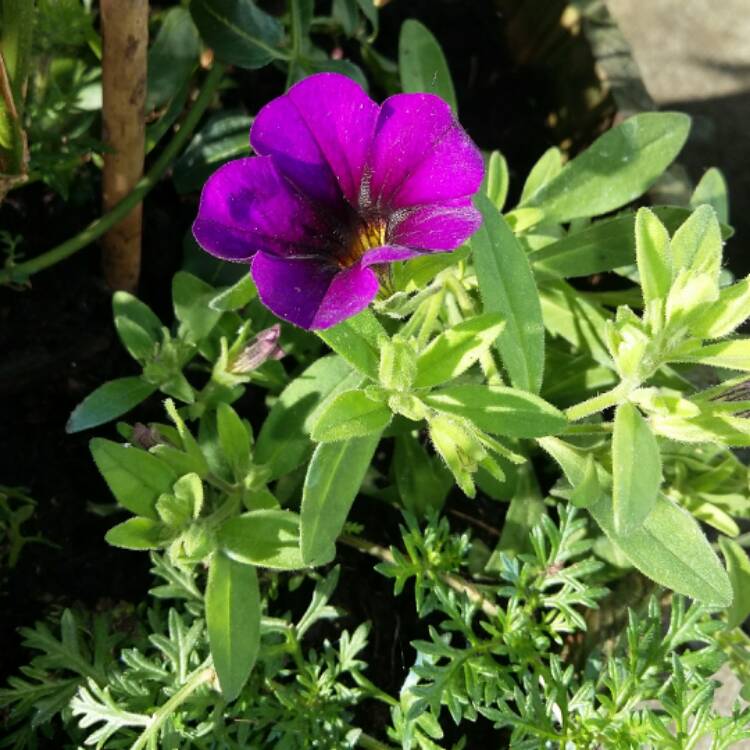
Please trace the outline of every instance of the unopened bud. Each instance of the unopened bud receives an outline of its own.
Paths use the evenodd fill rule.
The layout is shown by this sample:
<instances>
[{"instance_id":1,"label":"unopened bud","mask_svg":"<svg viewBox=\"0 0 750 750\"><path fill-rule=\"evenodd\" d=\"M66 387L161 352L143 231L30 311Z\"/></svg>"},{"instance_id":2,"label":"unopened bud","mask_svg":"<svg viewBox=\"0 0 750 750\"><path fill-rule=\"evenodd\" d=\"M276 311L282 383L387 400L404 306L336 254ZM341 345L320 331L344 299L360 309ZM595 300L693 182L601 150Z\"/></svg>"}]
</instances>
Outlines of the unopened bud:
<instances>
[{"instance_id":1,"label":"unopened bud","mask_svg":"<svg viewBox=\"0 0 750 750\"><path fill-rule=\"evenodd\" d=\"M282 329L278 323L268 328L260 331L233 361L228 368L233 374L244 374L255 370L268 360L278 360L285 356L283 349L277 344Z\"/></svg>"},{"instance_id":2,"label":"unopened bud","mask_svg":"<svg viewBox=\"0 0 750 750\"><path fill-rule=\"evenodd\" d=\"M158 445L166 442L162 437L156 428L150 427L139 422L133 426L131 440L132 444L144 449L148 450Z\"/></svg>"}]
</instances>

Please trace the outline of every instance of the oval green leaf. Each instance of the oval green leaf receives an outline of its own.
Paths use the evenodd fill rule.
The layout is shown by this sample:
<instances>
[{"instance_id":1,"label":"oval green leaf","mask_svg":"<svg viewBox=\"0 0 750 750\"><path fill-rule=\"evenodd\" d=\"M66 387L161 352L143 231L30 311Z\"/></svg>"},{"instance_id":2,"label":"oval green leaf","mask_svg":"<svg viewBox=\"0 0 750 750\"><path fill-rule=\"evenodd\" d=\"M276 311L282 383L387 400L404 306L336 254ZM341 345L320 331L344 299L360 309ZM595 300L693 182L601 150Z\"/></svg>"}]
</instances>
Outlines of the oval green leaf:
<instances>
[{"instance_id":1,"label":"oval green leaf","mask_svg":"<svg viewBox=\"0 0 750 750\"><path fill-rule=\"evenodd\" d=\"M492 434L523 438L531 438L557 434L565 428L567 421L563 413L547 402L535 395L522 391L502 386L471 384L461 384L442 388L424 397L424 401L435 409L465 417L473 422L478 428Z\"/></svg>"},{"instance_id":2,"label":"oval green leaf","mask_svg":"<svg viewBox=\"0 0 750 750\"><path fill-rule=\"evenodd\" d=\"M484 310L488 312L500 312L506 322L505 328L497 340L497 345L513 386L538 394L542 383L544 364L544 328L538 291L528 258L517 239L505 221L486 196L478 194L474 200L483 217L483 224L471 239L475 267Z\"/></svg>"},{"instance_id":3,"label":"oval green leaf","mask_svg":"<svg viewBox=\"0 0 750 750\"><path fill-rule=\"evenodd\" d=\"M614 524L619 534L632 532L642 525L655 505L661 483L661 460L658 443L648 423L636 407L629 403L623 403L618 406L615 413L612 447L613 489L612 495Z\"/></svg>"},{"instance_id":4,"label":"oval green leaf","mask_svg":"<svg viewBox=\"0 0 750 750\"><path fill-rule=\"evenodd\" d=\"M239 562L277 569L292 570L305 567L300 550L300 516L290 511L278 509L264 509L250 512L228 520L220 528L217 535L217 540L228 556Z\"/></svg>"},{"instance_id":5,"label":"oval green leaf","mask_svg":"<svg viewBox=\"0 0 750 750\"><path fill-rule=\"evenodd\" d=\"M301 552L304 563L308 565L320 565L329 562L335 555L335 542L342 529L379 442L380 434L368 436L340 442L319 444L316 448L306 474L301 509Z\"/></svg>"},{"instance_id":6,"label":"oval green leaf","mask_svg":"<svg viewBox=\"0 0 750 750\"><path fill-rule=\"evenodd\" d=\"M190 11L205 43L215 51L218 58L224 62L241 67L251 69L263 67L274 59L282 56L277 47L282 38L282 27L276 19L258 8L253 0L190 0Z\"/></svg>"},{"instance_id":7,"label":"oval green leaf","mask_svg":"<svg viewBox=\"0 0 750 750\"><path fill-rule=\"evenodd\" d=\"M318 443L351 439L375 433L380 434L391 421L392 413L385 404L372 400L361 390L351 390L339 394L322 409L318 418L313 427L311 438Z\"/></svg>"},{"instance_id":8,"label":"oval green leaf","mask_svg":"<svg viewBox=\"0 0 750 750\"><path fill-rule=\"evenodd\" d=\"M205 597L206 620L211 654L223 696L227 702L231 702L239 695L247 680L257 657L260 643L260 627L261 605L257 575L254 567L234 561L222 553L217 551L211 559Z\"/></svg>"},{"instance_id":9,"label":"oval green leaf","mask_svg":"<svg viewBox=\"0 0 750 750\"><path fill-rule=\"evenodd\" d=\"M611 497L608 492L588 510L613 544L627 559L645 575L661 585L709 605L727 607L732 601L732 587L728 576L698 524L691 514L660 494L651 512L641 527L628 534L619 534L615 528ZM585 479L586 454L555 437L540 438L539 443L560 465L568 481L575 487ZM599 481L604 485L612 480L599 466Z\"/></svg>"},{"instance_id":10,"label":"oval green leaf","mask_svg":"<svg viewBox=\"0 0 750 750\"><path fill-rule=\"evenodd\" d=\"M95 438L90 441L90 449L97 467L117 501L124 507L137 515L157 520L155 503L160 494L170 492L178 476L170 466L155 456L139 448L124 445L100 438Z\"/></svg>"},{"instance_id":11,"label":"oval green leaf","mask_svg":"<svg viewBox=\"0 0 750 750\"><path fill-rule=\"evenodd\" d=\"M685 114L673 112L648 112L635 115L601 136L586 150L566 165L559 174L530 196L523 206L542 208L546 220L561 223L575 219L600 215L624 206L645 193L682 149L690 129L690 118Z\"/></svg>"},{"instance_id":12,"label":"oval green leaf","mask_svg":"<svg viewBox=\"0 0 750 750\"><path fill-rule=\"evenodd\" d=\"M447 62L439 43L431 32L419 21L410 19L405 21L401 27L399 42L399 68L403 92L423 92L436 94L449 104L454 113L458 112L455 91Z\"/></svg>"},{"instance_id":13,"label":"oval green leaf","mask_svg":"<svg viewBox=\"0 0 750 750\"><path fill-rule=\"evenodd\" d=\"M105 383L96 389L77 405L71 414L66 426L66 432L70 435L108 422L119 417L128 412L155 392L156 386L149 383L139 376L133 376L118 379Z\"/></svg>"}]
</instances>

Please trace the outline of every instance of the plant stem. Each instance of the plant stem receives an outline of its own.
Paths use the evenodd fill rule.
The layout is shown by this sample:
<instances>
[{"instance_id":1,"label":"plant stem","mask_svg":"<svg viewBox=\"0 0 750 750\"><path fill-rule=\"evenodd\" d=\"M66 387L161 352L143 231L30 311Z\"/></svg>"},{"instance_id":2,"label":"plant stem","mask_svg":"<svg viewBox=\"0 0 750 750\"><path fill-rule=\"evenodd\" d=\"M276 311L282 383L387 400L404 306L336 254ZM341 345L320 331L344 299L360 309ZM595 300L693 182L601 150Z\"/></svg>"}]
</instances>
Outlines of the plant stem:
<instances>
[{"instance_id":1,"label":"plant stem","mask_svg":"<svg viewBox=\"0 0 750 750\"><path fill-rule=\"evenodd\" d=\"M133 191L124 198L109 212L94 221L78 234L52 249L36 257L12 267L0 270L0 284L24 280L28 277L61 261L89 245L117 223L132 210L159 181L170 164L183 148L211 101L220 83L224 70L223 64L215 63L205 80L199 95L180 128L144 177L138 182Z\"/></svg>"},{"instance_id":2,"label":"plant stem","mask_svg":"<svg viewBox=\"0 0 750 750\"><path fill-rule=\"evenodd\" d=\"M358 746L366 750L394 750L391 746L383 743L367 734L362 731L357 741Z\"/></svg>"},{"instance_id":3,"label":"plant stem","mask_svg":"<svg viewBox=\"0 0 750 750\"><path fill-rule=\"evenodd\" d=\"M295 63L298 59L300 55L302 30L301 25L301 10L299 4L300 0L288 0L288 7L290 18L291 58L288 67L286 86L287 90L290 87L293 81Z\"/></svg>"},{"instance_id":4,"label":"plant stem","mask_svg":"<svg viewBox=\"0 0 750 750\"><path fill-rule=\"evenodd\" d=\"M153 714L151 723L141 734L129 750L141 750L158 731L171 714L200 687L214 678L215 673L212 666L208 666L204 664L190 675L184 685Z\"/></svg>"},{"instance_id":5,"label":"plant stem","mask_svg":"<svg viewBox=\"0 0 750 750\"><path fill-rule=\"evenodd\" d=\"M446 573L437 573L438 577L447 585L458 593L464 594L472 603L480 607L486 616L492 618L497 617L499 610L497 606L485 598L476 586L461 577ZM339 542L391 564L395 563L392 553L388 549L363 538L351 535L343 535L338 538Z\"/></svg>"},{"instance_id":6,"label":"plant stem","mask_svg":"<svg viewBox=\"0 0 750 750\"><path fill-rule=\"evenodd\" d=\"M575 421L599 412L605 409L616 405L622 401L632 389L632 385L623 381L613 388L587 400L568 408L565 412L566 417L571 421Z\"/></svg>"}]
</instances>

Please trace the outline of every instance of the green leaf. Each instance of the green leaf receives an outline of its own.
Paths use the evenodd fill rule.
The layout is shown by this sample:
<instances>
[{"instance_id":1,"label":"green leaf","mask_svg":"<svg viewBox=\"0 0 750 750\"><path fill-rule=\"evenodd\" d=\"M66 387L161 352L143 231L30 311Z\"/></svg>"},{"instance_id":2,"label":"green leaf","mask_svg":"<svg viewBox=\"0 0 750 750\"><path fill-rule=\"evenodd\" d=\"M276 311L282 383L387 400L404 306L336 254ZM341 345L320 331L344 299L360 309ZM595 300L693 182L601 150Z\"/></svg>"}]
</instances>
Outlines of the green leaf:
<instances>
[{"instance_id":1,"label":"green leaf","mask_svg":"<svg viewBox=\"0 0 750 750\"><path fill-rule=\"evenodd\" d=\"M516 490L508 506L497 548L488 561L486 567L487 571L501 571L503 567L500 557L499 552L516 555L531 551L531 532L545 514L544 500L532 471L524 470L519 473L519 482Z\"/></svg>"},{"instance_id":2,"label":"green leaf","mask_svg":"<svg viewBox=\"0 0 750 750\"><path fill-rule=\"evenodd\" d=\"M603 272L635 263L635 248L633 240L635 228L635 214L627 213L621 216L599 221L581 231L570 233L563 238L529 254L529 258L535 269L545 274L563 278L581 277ZM670 232L674 232L691 214L686 208L658 206L650 209ZM722 235L725 239L733 234L731 228L722 225Z\"/></svg>"},{"instance_id":3,"label":"green leaf","mask_svg":"<svg viewBox=\"0 0 750 750\"><path fill-rule=\"evenodd\" d=\"M248 473L250 467L251 435L248 428L232 407L224 402L220 402L217 407L217 429L219 444L224 456L231 468L236 481L242 481Z\"/></svg>"},{"instance_id":4,"label":"green leaf","mask_svg":"<svg viewBox=\"0 0 750 750\"><path fill-rule=\"evenodd\" d=\"M215 288L193 275L185 271L178 271L173 278L172 285L172 292L175 314L180 323L179 334L191 343L196 344L209 335L221 317L222 313L210 308L209 304L216 294Z\"/></svg>"},{"instance_id":5,"label":"green leaf","mask_svg":"<svg viewBox=\"0 0 750 750\"><path fill-rule=\"evenodd\" d=\"M399 68L403 92L424 92L436 94L449 104L454 113L458 112L455 91L447 62L439 44L433 35L423 24L413 19L409 19L402 23L399 40Z\"/></svg>"},{"instance_id":6,"label":"green leaf","mask_svg":"<svg viewBox=\"0 0 750 750\"><path fill-rule=\"evenodd\" d=\"M179 159L175 162L172 174L174 185L178 193L185 194L200 190L209 176L221 166L230 160L242 156L249 156L248 133L253 120L242 112L226 110L212 115L203 127L193 138Z\"/></svg>"},{"instance_id":7,"label":"green leaf","mask_svg":"<svg viewBox=\"0 0 750 750\"><path fill-rule=\"evenodd\" d=\"M725 178L719 169L712 167L705 172L695 189L690 200L690 208L696 208L703 204L708 204L714 209L720 222L727 225L729 221L729 207L728 188Z\"/></svg>"},{"instance_id":8,"label":"green leaf","mask_svg":"<svg viewBox=\"0 0 750 750\"><path fill-rule=\"evenodd\" d=\"M654 214L648 208L640 208L636 216L635 228L636 244L636 256L643 297L646 304L656 301L665 301L669 292L672 280L671 256L668 231Z\"/></svg>"},{"instance_id":9,"label":"green leaf","mask_svg":"<svg viewBox=\"0 0 750 750\"><path fill-rule=\"evenodd\" d=\"M525 182L519 202L519 204L523 204L529 200L533 195L543 188L546 184L559 175L563 167L563 155L559 148L555 147L550 147L542 156L532 168Z\"/></svg>"},{"instance_id":10,"label":"green leaf","mask_svg":"<svg viewBox=\"0 0 750 750\"><path fill-rule=\"evenodd\" d=\"M596 362L608 368L613 366L610 354L605 344L606 327L609 316L606 310L600 305L583 298L578 291L563 280L544 283L539 290L545 328L553 336L560 336L570 343L575 349L589 356ZM546 382L545 389L553 388L559 383L556 379L555 383ZM552 356L552 348L548 356ZM546 365L550 367L549 360Z\"/></svg>"},{"instance_id":11,"label":"green leaf","mask_svg":"<svg viewBox=\"0 0 750 750\"><path fill-rule=\"evenodd\" d=\"M469 254L469 245L464 245L451 252L427 253L404 262L395 264L391 266L394 280L398 289L403 290L407 289L420 290L432 282L440 271L455 265L466 259Z\"/></svg>"},{"instance_id":12,"label":"green leaf","mask_svg":"<svg viewBox=\"0 0 750 750\"><path fill-rule=\"evenodd\" d=\"M750 276L736 283L720 290L718 300L705 307L697 318L690 323L691 332L703 339L713 339L723 337L731 333L750 316Z\"/></svg>"},{"instance_id":13,"label":"green leaf","mask_svg":"<svg viewBox=\"0 0 750 750\"><path fill-rule=\"evenodd\" d=\"M644 574L659 584L709 605L728 606L732 600L732 588L727 574L699 526L690 514L662 495L658 496L655 506L641 527L628 534L619 534L615 529L611 497L606 493L600 501L589 508L591 514L613 544L630 562ZM582 482L585 474L586 455L555 437L539 439L539 444L560 464L567 479L574 487ZM600 479L609 477L600 469Z\"/></svg>"},{"instance_id":14,"label":"green leaf","mask_svg":"<svg viewBox=\"0 0 750 750\"><path fill-rule=\"evenodd\" d=\"M726 562L727 571L731 583L734 596L731 606L727 609L727 627L732 628L742 625L750 613L750 561L746 552L737 542L725 537L720 537L719 542L720 548Z\"/></svg>"},{"instance_id":15,"label":"green leaf","mask_svg":"<svg viewBox=\"0 0 750 750\"><path fill-rule=\"evenodd\" d=\"M121 378L107 382L97 388L75 407L69 418L66 427L66 433L73 434L106 423L128 412L155 392L156 386L149 383L139 376Z\"/></svg>"},{"instance_id":16,"label":"green leaf","mask_svg":"<svg viewBox=\"0 0 750 750\"><path fill-rule=\"evenodd\" d=\"M345 441L319 444L316 448L306 474L301 509L301 550L303 562L308 565L320 565L330 561L335 555L335 542L342 529L379 442L380 435L376 434Z\"/></svg>"},{"instance_id":17,"label":"green leaf","mask_svg":"<svg viewBox=\"0 0 750 750\"><path fill-rule=\"evenodd\" d=\"M720 227L714 211L710 206L704 205L694 210L674 233L671 242L672 265L673 279L676 279L681 269L689 269L691 274L708 273L717 278L720 270L722 254L722 240Z\"/></svg>"},{"instance_id":18,"label":"green leaf","mask_svg":"<svg viewBox=\"0 0 750 750\"><path fill-rule=\"evenodd\" d=\"M252 511L226 521L220 528L217 535L217 540L228 556L240 563L251 564L274 569L293 570L305 567L300 550L300 519L297 514L287 510L274 509Z\"/></svg>"},{"instance_id":19,"label":"green leaf","mask_svg":"<svg viewBox=\"0 0 750 750\"><path fill-rule=\"evenodd\" d=\"M618 406L615 413L612 446L613 478L613 514L616 531L621 534L632 532L641 526L655 505L662 479L659 446L647 422L636 407L629 403L623 403Z\"/></svg>"},{"instance_id":20,"label":"green leaf","mask_svg":"<svg viewBox=\"0 0 750 750\"><path fill-rule=\"evenodd\" d=\"M544 364L544 330L540 301L533 274L527 257L509 226L486 197L480 194L476 198L476 204L483 216L483 225L471 239L471 243L482 302L485 312L500 312L507 323L497 342L500 353L513 385L519 388L538 393L542 383Z\"/></svg>"},{"instance_id":21,"label":"green leaf","mask_svg":"<svg viewBox=\"0 0 750 750\"><path fill-rule=\"evenodd\" d=\"M174 483L178 477L171 467L149 453L138 448L124 445L100 438L93 438L89 445L96 465L117 501L123 506L135 514L156 520L155 502L159 495L171 491Z\"/></svg>"},{"instance_id":22,"label":"green leaf","mask_svg":"<svg viewBox=\"0 0 750 750\"><path fill-rule=\"evenodd\" d=\"M493 385L466 384L445 387L431 393L424 397L425 403L438 410L462 416L470 420L480 429L492 434L523 438L533 438L556 434L565 428L567 421L563 413L536 395L506 387Z\"/></svg>"},{"instance_id":23,"label":"green leaf","mask_svg":"<svg viewBox=\"0 0 750 750\"><path fill-rule=\"evenodd\" d=\"M437 336L420 354L417 360L417 372L413 387L422 388L435 386L459 376L475 363L492 346L505 327L504 317L496 312L490 312L465 320Z\"/></svg>"},{"instance_id":24,"label":"green leaf","mask_svg":"<svg viewBox=\"0 0 750 750\"><path fill-rule=\"evenodd\" d=\"M590 507L599 501L602 497L603 489L599 480L599 474L597 464L593 456L589 454L586 459L586 463L581 481L574 487L570 497L570 501L574 506L584 508Z\"/></svg>"},{"instance_id":25,"label":"green leaf","mask_svg":"<svg viewBox=\"0 0 750 750\"><path fill-rule=\"evenodd\" d=\"M150 307L133 295L124 291L115 291L112 300L112 305L115 322L119 318L127 318L144 330L153 341L160 341L162 336L162 325L160 320L153 312Z\"/></svg>"},{"instance_id":26,"label":"green leaf","mask_svg":"<svg viewBox=\"0 0 750 750\"><path fill-rule=\"evenodd\" d=\"M162 24L148 53L148 70L146 111L150 112L163 106L179 93L191 76L198 63L201 50L199 34L188 11L184 8L176 7L167 11Z\"/></svg>"},{"instance_id":27,"label":"green leaf","mask_svg":"<svg viewBox=\"0 0 750 750\"><path fill-rule=\"evenodd\" d=\"M282 27L276 19L258 8L253 0L190 0L190 11L205 43L214 50L218 58L223 62L240 67L251 69L259 68L282 56L277 48L282 38Z\"/></svg>"},{"instance_id":28,"label":"green leaf","mask_svg":"<svg viewBox=\"0 0 750 750\"><path fill-rule=\"evenodd\" d=\"M311 436L313 440L320 443L337 441L366 436L375 433L380 434L391 421L392 413L384 403L372 400L362 390L350 390L339 394L322 409L313 427Z\"/></svg>"},{"instance_id":29,"label":"green leaf","mask_svg":"<svg viewBox=\"0 0 750 750\"><path fill-rule=\"evenodd\" d=\"M360 20L358 5L356 0L333 0L331 8L331 16L340 23L345 34L349 36L353 36L358 28Z\"/></svg>"},{"instance_id":30,"label":"green leaf","mask_svg":"<svg viewBox=\"0 0 750 750\"><path fill-rule=\"evenodd\" d=\"M250 274L248 272L233 285L217 293L209 302L209 307L213 310L221 312L234 311L242 308L254 299L257 295L257 290Z\"/></svg>"},{"instance_id":31,"label":"green leaf","mask_svg":"<svg viewBox=\"0 0 750 750\"><path fill-rule=\"evenodd\" d=\"M506 159L499 151L496 150L491 152L487 165L485 176L485 191L490 201L498 211L502 211L506 201L509 187L509 172Z\"/></svg>"},{"instance_id":32,"label":"green leaf","mask_svg":"<svg viewBox=\"0 0 750 750\"><path fill-rule=\"evenodd\" d=\"M371 311L367 309L357 315L342 322L328 329L316 331L317 335L332 349L346 360L354 367L373 380L378 381L379 350L379 339L387 334Z\"/></svg>"},{"instance_id":33,"label":"green leaf","mask_svg":"<svg viewBox=\"0 0 750 750\"><path fill-rule=\"evenodd\" d=\"M563 167L562 171L528 199L522 206L542 208L546 220L562 223L574 219L600 215L624 206L640 196L649 188L675 158L686 141L690 126L690 118L682 113L666 112L637 114L599 137L589 148Z\"/></svg>"},{"instance_id":34,"label":"green leaf","mask_svg":"<svg viewBox=\"0 0 750 750\"><path fill-rule=\"evenodd\" d=\"M271 410L258 435L254 456L257 463L266 464L270 471L270 479L275 479L294 470L306 460L313 448L309 435L322 405L329 397L358 385L362 378L359 373L353 373L347 362L338 356L329 356L317 360L285 388Z\"/></svg>"},{"instance_id":35,"label":"green leaf","mask_svg":"<svg viewBox=\"0 0 750 750\"><path fill-rule=\"evenodd\" d=\"M180 415L174 403L170 398L165 401L165 409L177 429L182 445L184 452L189 456L195 472L201 477L205 477L209 472L208 464L202 451L197 441L188 428L183 419Z\"/></svg>"},{"instance_id":36,"label":"green leaf","mask_svg":"<svg viewBox=\"0 0 750 750\"><path fill-rule=\"evenodd\" d=\"M695 348L687 352L674 355L673 361L709 365L746 372L750 372L750 339L746 338L737 339L719 342Z\"/></svg>"},{"instance_id":37,"label":"green leaf","mask_svg":"<svg viewBox=\"0 0 750 750\"><path fill-rule=\"evenodd\" d=\"M163 524L150 518L134 517L111 528L105 535L105 540L112 546L133 550L141 550L156 549L162 546L163 538L162 534L164 529Z\"/></svg>"},{"instance_id":38,"label":"green leaf","mask_svg":"<svg viewBox=\"0 0 750 750\"><path fill-rule=\"evenodd\" d=\"M211 654L223 696L227 703L235 700L246 683L257 657L260 644L261 601L256 571L253 566L236 562L218 551L211 559L205 597L206 620Z\"/></svg>"},{"instance_id":39,"label":"green leaf","mask_svg":"<svg viewBox=\"0 0 750 750\"><path fill-rule=\"evenodd\" d=\"M115 327L123 344L133 358L140 362L144 362L152 357L163 338L161 323L149 307L133 295L123 291L116 291L112 302Z\"/></svg>"},{"instance_id":40,"label":"green leaf","mask_svg":"<svg viewBox=\"0 0 750 750\"><path fill-rule=\"evenodd\" d=\"M430 456L414 435L408 434L396 435L392 468L397 489L406 510L423 518L429 509L440 509L452 484L452 477L436 456Z\"/></svg>"}]
</instances>

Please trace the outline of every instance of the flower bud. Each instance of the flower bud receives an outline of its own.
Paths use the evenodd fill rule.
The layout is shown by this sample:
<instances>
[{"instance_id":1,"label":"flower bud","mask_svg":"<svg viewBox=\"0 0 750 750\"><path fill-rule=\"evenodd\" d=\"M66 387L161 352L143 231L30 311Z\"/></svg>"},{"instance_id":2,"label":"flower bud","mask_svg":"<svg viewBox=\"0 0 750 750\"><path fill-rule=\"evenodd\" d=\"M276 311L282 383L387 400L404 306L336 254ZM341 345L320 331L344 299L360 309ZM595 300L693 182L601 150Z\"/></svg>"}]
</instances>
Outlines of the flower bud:
<instances>
[{"instance_id":1,"label":"flower bud","mask_svg":"<svg viewBox=\"0 0 750 750\"><path fill-rule=\"evenodd\" d=\"M277 343L281 333L280 324L276 324L259 332L229 365L228 371L235 374L245 374L257 369L268 360L279 360L286 354Z\"/></svg>"},{"instance_id":2,"label":"flower bud","mask_svg":"<svg viewBox=\"0 0 750 750\"><path fill-rule=\"evenodd\" d=\"M472 474L476 472L480 463L487 457L487 452L479 440L463 419L449 417L443 414L439 414L429 420L430 437L436 450L446 463L462 490L470 497L475 496L475 489Z\"/></svg>"}]
</instances>

